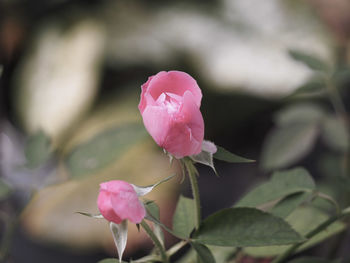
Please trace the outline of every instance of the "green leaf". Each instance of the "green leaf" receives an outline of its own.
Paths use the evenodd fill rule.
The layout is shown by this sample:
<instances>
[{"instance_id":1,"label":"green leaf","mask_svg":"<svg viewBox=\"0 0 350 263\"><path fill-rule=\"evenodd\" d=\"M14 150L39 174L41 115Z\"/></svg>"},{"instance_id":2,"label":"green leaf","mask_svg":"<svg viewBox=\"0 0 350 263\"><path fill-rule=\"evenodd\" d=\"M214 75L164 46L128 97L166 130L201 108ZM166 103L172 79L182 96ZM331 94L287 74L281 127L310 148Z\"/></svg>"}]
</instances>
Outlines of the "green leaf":
<instances>
[{"instance_id":1,"label":"green leaf","mask_svg":"<svg viewBox=\"0 0 350 263\"><path fill-rule=\"evenodd\" d=\"M178 238L180 239L183 237L178 236L175 232L170 229L159 220L159 209L157 205L152 201L146 201L148 202L144 203L145 207L147 213L145 218L156 224L160 226L164 229L169 233Z\"/></svg>"},{"instance_id":2,"label":"green leaf","mask_svg":"<svg viewBox=\"0 0 350 263\"><path fill-rule=\"evenodd\" d=\"M161 260L160 256L159 255L151 254L152 255L148 255L143 257L136 260L131 259L130 262L131 263L145 263L156 262L160 262Z\"/></svg>"},{"instance_id":3,"label":"green leaf","mask_svg":"<svg viewBox=\"0 0 350 263\"><path fill-rule=\"evenodd\" d=\"M216 262L227 262L233 258L237 250L237 248L233 247L228 247L216 246L208 245L207 247L209 248ZM188 251L182 258L176 262L179 263L198 263L197 260L197 255L196 251L192 248L188 250Z\"/></svg>"},{"instance_id":4,"label":"green leaf","mask_svg":"<svg viewBox=\"0 0 350 263\"><path fill-rule=\"evenodd\" d=\"M217 263L218 262L226 262L233 259L237 250L237 248L233 247L229 247L215 246L209 245L208 247L212 253Z\"/></svg>"},{"instance_id":5,"label":"green leaf","mask_svg":"<svg viewBox=\"0 0 350 263\"><path fill-rule=\"evenodd\" d=\"M179 260L176 261L176 263L197 263L197 254L195 250L192 247L188 250L187 250L186 254L182 256Z\"/></svg>"},{"instance_id":6,"label":"green leaf","mask_svg":"<svg viewBox=\"0 0 350 263\"><path fill-rule=\"evenodd\" d=\"M99 263L118 263L119 261L117 259L113 258L107 258L109 259L104 259L97 262Z\"/></svg>"},{"instance_id":7,"label":"green leaf","mask_svg":"<svg viewBox=\"0 0 350 263\"><path fill-rule=\"evenodd\" d=\"M66 160L66 163L71 175L76 178L82 177L85 175L90 174L99 170L110 164L123 154L127 149L141 140L146 137L147 133L142 125L134 123L112 128L98 134L85 143L76 147L68 156Z\"/></svg>"},{"instance_id":8,"label":"green leaf","mask_svg":"<svg viewBox=\"0 0 350 263\"><path fill-rule=\"evenodd\" d=\"M270 213L279 217L285 218L286 217L291 213L299 206L304 202L312 197L312 193L308 193L302 192L303 193L298 193L292 194L286 197L280 201L269 211Z\"/></svg>"},{"instance_id":9,"label":"green leaf","mask_svg":"<svg viewBox=\"0 0 350 263\"><path fill-rule=\"evenodd\" d=\"M109 258L105 259L98 261L98 263L119 263L119 261L117 259L113 258ZM126 263L128 262L122 261L120 262L122 263Z\"/></svg>"},{"instance_id":10,"label":"green leaf","mask_svg":"<svg viewBox=\"0 0 350 263\"><path fill-rule=\"evenodd\" d=\"M334 263L338 261L334 260L336 261L331 261L323 258L311 257L299 257L301 258L294 259L290 261L287 262L290 263Z\"/></svg>"},{"instance_id":11,"label":"green leaf","mask_svg":"<svg viewBox=\"0 0 350 263\"><path fill-rule=\"evenodd\" d=\"M160 214L158 205L153 201L147 201L144 203L145 207L145 208L147 212L147 214L151 216L157 220L160 220Z\"/></svg>"},{"instance_id":12,"label":"green leaf","mask_svg":"<svg viewBox=\"0 0 350 263\"><path fill-rule=\"evenodd\" d=\"M209 248L202 244L194 242L190 242L191 246L193 247L197 254L200 260L200 262L198 263L214 263L216 262L213 255L209 249Z\"/></svg>"},{"instance_id":13,"label":"green leaf","mask_svg":"<svg viewBox=\"0 0 350 263\"><path fill-rule=\"evenodd\" d=\"M326 85L323 78L321 78L317 76L315 76L299 87L293 92L293 94L308 93L312 93L325 91L326 87Z\"/></svg>"},{"instance_id":14,"label":"green leaf","mask_svg":"<svg viewBox=\"0 0 350 263\"><path fill-rule=\"evenodd\" d=\"M329 70L329 66L323 61L311 55L305 53L301 51L295 50L289 50L289 55L295 60L303 63L311 69L316 70L323 71L327 72Z\"/></svg>"},{"instance_id":15,"label":"green leaf","mask_svg":"<svg viewBox=\"0 0 350 263\"><path fill-rule=\"evenodd\" d=\"M326 202L334 208L335 208L337 213L341 212L340 211L340 207L337 201L331 196L322 192L318 191L316 191L314 195L316 197ZM313 203L314 205L314 202Z\"/></svg>"},{"instance_id":16,"label":"green leaf","mask_svg":"<svg viewBox=\"0 0 350 263\"><path fill-rule=\"evenodd\" d=\"M189 237L195 226L195 207L194 200L189 198L184 197L180 195L177 205L175 213L173 219L173 231L178 235L184 238L185 239Z\"/></svg>"},{"instance_id":17,"label":"green leaf","mask_svg":"<svg viewBox=\"0 0 350 263\"><path fill-rule=\"evenodd\" d=\"M0 200L2 200L9 196L12 191L12 190L4 181L0 179Z\"/></svg>"},{"instance_id":18,"label":"green leaf","mask_svg":"<svg viewBox=\"0 0 350 263\"><path fill-rule=\"evenodd\" d=\"M41 165L45 163L51 156L52 153L50 147L50 138L41 131L39 131L39 132L29 137L25 148L25 156L27 161L26 166L30 168L36 168Z\"/></svg>"},{"instance_id":19,"label":"green leaf","mask_svg":"<svg viewBox=\"0 0 350 263\"><path fill-rule=\"evenodd\" d=\"M204 244L222 246L236 246L240 247L253 246L266 246L275 245L292 244L304 241L300 234L293 230L290 225L280 218L254 208L231 208L227 209L224 209L210 216L204 220L194 235L194 240Z\"/></svg>"},{"instance_id":20,"label":"green leaf","mask_svg":"<svg viewBox=\"0 0 350 263\"><path fill-rule=\"evenodd\" d=\"M329 116L323 123L322 129L321 131L322 137L326 144L332 149L337 150L335 151L346 152L349 148L349 144L350 138L345 124L342 120L338 119L334 116Z\"/></svg>"},{"instance_id":21,"label":"green leaf","mask_svg":"<svg viewBox=\"0 0 350 263\"><path fill-rule=\"evenodd\" d=\"M300 192L310 192L315 189L315 185L314 181L307 171L303 168L296 168L288 170L275 172L269 181L258 186L251 191L242 198L235 206L238 207L255 207L287 196L293 194Z\"/></svg>"},{"instance_id":22,"label":"green leaf","mask_svg":"<svg viewBox=\"0 0 350 263\"><path fill-rule=\"evenodd\" d=\"M97 219L103 219L104 217L100 214L93 214L82 212L75 212L81 215Z\"/></svg>"},{"instance_id":23,"label":"green leaf","mask_svg":"<svg viewBox=\"0 0 350 263\"><path fill-rule=\"evenodd\" d=\"M217 151L213 156L215 159L225 161L231 163L246 163L255 162L255 160L248 159L237 155L230 152L223 148L224 147L217 146Z\"/></svg>"},{"instance_id":24,"label":"green leaf","mask_svg":"<svg viewBox=\"0 0 350 263\"><path fill-rule=\"evenodd\" d=\"M294 104L285 108L277 113L275 117L275 120L278 126L283 126L298 123L318 123L326 116L326 112L323 108L316 104L310 103L297 103L299 104Z\"/></svg>"},{"instance_id":25,"label":"green leaf","mask_svg":"<svg viewBox=\"0 0 350 263\"><path fill-rule=\"evenodd\" d=\"M269 133L265 141L263 148L261 160L262 167L266 170L272 170L286 167L298 161L310 152L316 140L319 131L317 123L296 123L294 124L288 125L281 127L277 127Z\"/></svg>"},{"instance_id":26,"label":"green leaf","mask_svg":"<svg viewBox=\"0 0 350 263\"><path fill-rule=\"evenodd\" d=\"M301 234L304 235L316 228L320 224L327 220L329 216L320 210L310 206L306 207L300 207L293 211L285 220L290 223L293 228ZM326 229L315 236L300 246L297 251L301 251L311 247L338 233L342 231L346 228L345 224L339 221L332 224ZM255 257L268 257L277 255L281 254L287 250L290 246L268 246L255 248L251 247L247 248L244 248L244 252Z\"/></svg>"}]
</instances>

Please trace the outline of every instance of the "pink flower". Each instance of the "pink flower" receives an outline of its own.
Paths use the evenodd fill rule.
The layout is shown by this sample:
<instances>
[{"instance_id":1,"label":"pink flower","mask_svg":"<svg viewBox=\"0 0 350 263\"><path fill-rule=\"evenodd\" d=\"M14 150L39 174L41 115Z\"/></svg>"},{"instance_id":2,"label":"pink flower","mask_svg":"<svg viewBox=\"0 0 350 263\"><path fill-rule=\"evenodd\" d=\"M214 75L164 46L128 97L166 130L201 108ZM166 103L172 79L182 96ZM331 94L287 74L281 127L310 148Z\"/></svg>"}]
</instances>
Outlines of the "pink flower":
<instances>
[{"instance_id":1,"label":"pink flower","mask_svg":"<svg viewBox=\"0 0 350 263\"><path fill-rule=\"evenodd\" d=\"M124 220L127 219L134 223L140 223L146 214L145 208L138 198L138 196L133 186L127 182L118 180L112 180L114 181L105 182L100 184L100 191L97 202L98 208L103 217L109 221L119 224Z\"/></svg>"},{"instance_id":2,"label":"pink flower","mask_svg":"<svg viewBox=\"0 0 350 263\"><path fill-rule=\"evenodd\" d=\"M150 77L146 83L142 85L141 99L138 107L143 118L144 125L157 144L173 155L177 158L198 154L200 153L204 136L204 123L200 109L202 94L200 89L195 80L185 72L173 71L166 72L162 71L155 75Z\"/></svg>"}]
</instances>

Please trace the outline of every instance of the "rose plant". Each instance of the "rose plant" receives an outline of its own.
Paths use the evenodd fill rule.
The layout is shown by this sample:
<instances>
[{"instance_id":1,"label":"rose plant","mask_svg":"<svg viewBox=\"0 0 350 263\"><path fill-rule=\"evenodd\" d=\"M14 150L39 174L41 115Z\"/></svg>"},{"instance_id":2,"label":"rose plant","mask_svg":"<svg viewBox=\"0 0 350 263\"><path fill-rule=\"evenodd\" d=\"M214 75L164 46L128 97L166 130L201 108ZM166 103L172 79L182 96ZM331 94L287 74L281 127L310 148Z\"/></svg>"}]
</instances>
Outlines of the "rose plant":
<instances>
[{"instance_id":1,"label":"rose plant","mask_svg":"<svg viewBox=\"0 0 350 263\"><path fill-rule=\"evenodd\" d=\"M196 163L208 165L215 170L213 159L234 163L252 161L231 153L209 141L204 140L204 122L200 109L202 93L197 83L189 74L179 71L162 72L150 77L141 88L141 98L138 106L146 129L157 144L173 159L177 160L182 168L183 174L188 176L191 184L193 199L180 196L173 219L173 227L169 228L162 223L154 211L158 209L154 202L140 201L139 197L145 195L158 185L170 179L169 177L149 187L139 187L123 181L114 180L101 184L97 202L100 215L82 214L98 218L103 218L110 222L111 229L121 262L127 238L127 221L141 225L157 247L155 253L132 262L170 262L170 257L187 244L191 244L191 251L195 252L196 258L191 262L216 263L215 247L229 247L227 258L244 253L260 253L251 247L273 247L271 256L276 256L273 263L281 263L296 251L306 248L344 229L344 224L338 220L350 214L350 208L340 209L336 201L329 196L317 190L313 179L305 169L297 168L274 173L269 181L258 186L246 194L235 206L218 211L202 221L197 174ZM315 228L305 232L305 227L300 228L300 222L286 222L289 214L305 212L305 208L299 210L300 205L316 198L323 198L335 206L337 213L324 221L325 215L321 215L319 223ZM167 251L159 232L160 227L181 240ZM153 223L153 231L145 219ZM104 263L113 262L107 259ZM225 253L221 249L219 253Z\"/></svg>"}]
</instances>

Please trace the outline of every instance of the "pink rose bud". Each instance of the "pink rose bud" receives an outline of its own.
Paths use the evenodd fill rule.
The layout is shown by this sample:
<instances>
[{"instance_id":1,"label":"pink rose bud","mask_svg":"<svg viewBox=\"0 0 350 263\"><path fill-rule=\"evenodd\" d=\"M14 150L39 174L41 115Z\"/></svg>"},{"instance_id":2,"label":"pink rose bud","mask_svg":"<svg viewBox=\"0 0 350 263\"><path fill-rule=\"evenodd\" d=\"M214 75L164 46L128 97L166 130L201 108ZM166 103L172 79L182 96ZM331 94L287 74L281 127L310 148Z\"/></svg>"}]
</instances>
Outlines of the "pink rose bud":
<instances>
[{"instance_id":1,"label":"pink rose bud","mask_svg":"<svg viewBox=\"0 0 350 263\"><path fill-rule=\"evenodd\" d=\"M97 202L98 208L103 217L107 220L115 223L120 224L123 220L127 219L134 223L140 223L146 214L145 208L138 198L138 196L134 189L132 185L124 181L116 180L105 182L100 184L100 191Z\"/></svg>"},{"instance_id":2,"label":"pink rose bud","mask_svg":"<svg viewBox=\"0 0 350 263\"><path fill-rule=\"evenodd\" d=\"M204 123L200 109L202 94L197 82L187 73L178 71L172 71L166 72L162 71L155 75L150 77L146 83L142 85L141 99L138 107L143 118L144 125L157 144L163 148L175 157L180 158L200 153L204 136Z\"/></svg>"}]
</instances>

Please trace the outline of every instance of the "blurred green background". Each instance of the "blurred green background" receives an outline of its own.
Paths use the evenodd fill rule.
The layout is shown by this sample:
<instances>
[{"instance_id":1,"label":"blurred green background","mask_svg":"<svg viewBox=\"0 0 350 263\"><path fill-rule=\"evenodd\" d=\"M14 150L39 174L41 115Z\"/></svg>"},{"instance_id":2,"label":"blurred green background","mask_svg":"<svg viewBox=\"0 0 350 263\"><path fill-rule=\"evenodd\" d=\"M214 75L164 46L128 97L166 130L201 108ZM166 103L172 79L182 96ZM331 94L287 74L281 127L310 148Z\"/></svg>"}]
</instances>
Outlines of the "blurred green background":
<instances>
[{"instance_id":1,"label":"blurred green background","mask_svg":"<svg viewBox=\"0 0 350 263\"><path fill-rule=\"evenodd\" d=\"M149 77L163 70L178 70L187 72L196 79L203 92L202 111L205 122L205 138L240 155L257 160L255 164L230 165L216 162L219 178L208 168L200 167L200 186L204 217L220 208L230 206L256 183L266 179L271 171L301 165L306 167L326 191L344 205L350 204L349 157L349 120L350 4L349 0L283 0L127 1L99 0L80 1L68 0L0 0L0 63L1 67L0 182L1 257L6 257L6 262L95 262L109 255L115 255L114 245L106 223L83 217L75 213L79 211L97 213L96 200L100 181L122 179L138 185L149 185L177 171L176 165L170 166L167 158L146 133L137 106L139 101L140 87ZM166 183L146 197L157 202L161 208L161 217L169 226L179 192L190 197L189 185L178 178ZM305 253L320 255L331 253L349 258L349 234L345 232L342 244L330 241ZM138 234L135 226L130 226L130 241L127 246L126 257L144 255L151 245L143 234ZM170 245L175 240L168 236L167 241Z\"/></svg>"}]
</instances>

